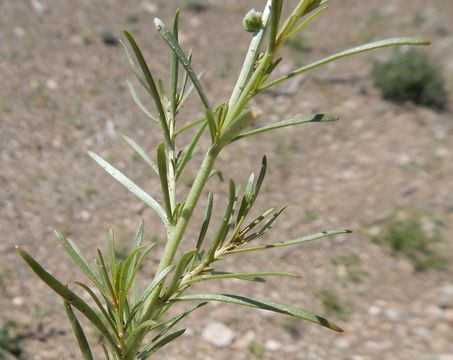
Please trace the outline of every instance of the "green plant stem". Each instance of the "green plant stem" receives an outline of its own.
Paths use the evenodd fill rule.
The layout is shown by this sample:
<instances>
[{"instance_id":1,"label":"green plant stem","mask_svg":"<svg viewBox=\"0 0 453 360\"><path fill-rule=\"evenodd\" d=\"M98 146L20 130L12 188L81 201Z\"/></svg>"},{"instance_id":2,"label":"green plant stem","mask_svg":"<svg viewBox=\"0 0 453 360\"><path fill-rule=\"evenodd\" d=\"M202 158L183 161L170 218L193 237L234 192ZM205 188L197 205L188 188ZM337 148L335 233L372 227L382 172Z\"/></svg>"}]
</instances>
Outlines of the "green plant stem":
<instances>
[{"instance_id":1,"label":"green plant stem","mask_svg":"<svg viewBox=\"0 0 453 360\"><path fill-rule=\"evenodd\" d=\"M181 212L181 215L172 231L168 240L157 271L156 276L172 263L179 245L182 239L187 226L206 183L212 170L220 148L214 143L209 149L202 163L193 185L189 193L186 201ZM151 318L156 306L162 286L158 286L151 295L149 300L145 306L145 310L142 317L141 322L145 321ZM128 352L125 356L124 360L133 360L137 351L141 344L146 333L146 329L142 329L136 336Z\"/></svg>"},{"instance_id":2,"label":"green plant stem","mask_svg":"<svg viewBox=\"0 0 453 360\"><path fill-rule=\"evenodd\" d=\"M258 55L258 51L261 46L267 25L271 12L271 8L273 0L268 0L263 12L262 16L263 28L259 31L253 35L245 60L229 101L229 108L231 108L235 105L241 94L247 82L250 77L253 67Z\"/></svg>"}]
</instances>

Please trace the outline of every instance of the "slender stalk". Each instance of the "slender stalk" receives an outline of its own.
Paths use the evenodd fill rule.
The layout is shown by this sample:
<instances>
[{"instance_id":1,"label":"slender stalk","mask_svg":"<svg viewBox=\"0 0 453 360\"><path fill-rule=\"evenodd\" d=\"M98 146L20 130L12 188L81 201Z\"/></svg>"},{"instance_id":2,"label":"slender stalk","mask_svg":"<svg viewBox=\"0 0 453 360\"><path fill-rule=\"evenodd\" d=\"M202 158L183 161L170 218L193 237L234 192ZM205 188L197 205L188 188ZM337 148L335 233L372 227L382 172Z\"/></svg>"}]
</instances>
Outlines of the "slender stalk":
<instances>
[{"instance_id":1,"label":"slender stalk","mask_svg":"<svg viewBox=\"0 0 453 360\"><path fill-rule=\"evenodd\" d=\"M177 250L197 203L212 170L219 151L218 145L214 144L209 149L204 159L181 212L180 218L171 232L170 237L167 243L156 273L156 276L172 263ZM161 290L161 286L158 286L152 293L148 302L145 306L145 310L142 317L142 322L151 318ZM133 360L138 349L146 333L146 329L142 329L136 336L128 354L125 355L125 360Z\"/></svg>"},{"instance_id":2,"label":"slender stalk","mask_svg":"<svg viewBox=\"0 0 453 360\"><path fill-rule=\"evenodd\" d=\"M230 109L235 105L239 98L253 70L253 67L257 58L259 49L260 49L271 12L271 8L273 0L268 0L265 7L262 15L263 27L261 30L254 34L252 39L246 56L239 76L234 88L231 96L229 102L229 107Z\"/></svg>"}]
</instances>

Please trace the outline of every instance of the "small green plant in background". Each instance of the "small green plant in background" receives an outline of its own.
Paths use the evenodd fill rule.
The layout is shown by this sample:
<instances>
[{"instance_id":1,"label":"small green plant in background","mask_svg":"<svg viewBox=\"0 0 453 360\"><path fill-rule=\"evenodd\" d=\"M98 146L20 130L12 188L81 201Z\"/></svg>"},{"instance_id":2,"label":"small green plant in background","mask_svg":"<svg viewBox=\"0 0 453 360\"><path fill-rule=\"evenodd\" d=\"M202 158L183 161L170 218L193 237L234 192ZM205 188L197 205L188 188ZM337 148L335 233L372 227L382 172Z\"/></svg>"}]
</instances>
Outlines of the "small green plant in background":
<instances>
[{"instance_id":1,"label":"small green plant in background","mask_svg":"<svg viewBox=\"0 0 453 360\"><path fill-rule=\"evenodd\" d=\"M446 107L448 100L448 94L446 88L444 77L438 64L432 60L424 53L414 50L410 50L405 52L395 52L393 56L387 61L379 62L375 62L371 73L371 77L376 87L381 91L383 98L399 103L407 101L411 101L417 104L441 110Z\"/></svg>"},{"instance_id":2,"label":"small green plant in background","mask_svg":"<svg viewBox=\"0 0 453 360\"><path fill-rule=\"evenodd\" d=\"M394 255L403 255L410 259L413 265L416 270L426 270L431 268L438 269L444 265L444 260L431 246L442 241L442 238L437 225L432 219L428 219L414 210L401 210L394 213L389 219L381 230L373 237L373 241L390 249ZM424 226L424 219L428 225ZM427 227L431 227L428 231Z\"/></svg>"},{"instance_id":3,"label":"small green plant in background","mask_svg":"<svg viewBox=\"0 0 453 360\"><path fill-rule=\"evenodd\" d=\"M350 304L341 300L340 299L337 294L332 291L328 289L319 289L315 294L320 300L326 313L331 316L333 316L341 320L346 320L351 313L352 308Z\"/></svg>"},{"instance_id":4,"label":"small green plant in background","mask_svg":"<svg viewBox=\"0 0 453 360\"><path fill-rule=\"evenodd\" d=\"M332 264L336 266L342 266L345 270L345 274L346 280L354 282L361 282L368 274L362 266L362 262L360 258L357 254L351 254L353 255L339 256L332 259Z\"/></svg>"},{"instance_id":5,"label":"small green plant in background","mask_svg":"<svg viewBox=\"0 0 453 360\"><path fill-rule=\"evenodd\" d=\"M24 337L22 334L24 327L20 324L16 322L12 321L8 321L0 325L0 359L10 360L19 358L23 352L24 348Z\"/></svg>"},{"instance_id":6,"label":"small green plant in background","mask_svg":"<svg viewBox=\"0 0 453 360\"><path fill-rule=\"evenodd\" d=\"M252 9L243 20L244 29L251 33L251 43L230 98L214 106L210 100L193 68L191 55L184 52L178 41L179 11L175 14L172 28L168 28L161 20L155 19L156 29L170 49L171 62L169 82L154 77L136 41L130 33L124 32L131 50L124 46L133 73L155 105L155 113L145 107L131 83L127 84L133 99L146 116L161 132L162 142L157 145L154 156L143 149L131 138L124 136L126 142L150 168L161 183L160 199L155 199L107 161L93 152L88 154L116 180L148 206L161 221L166 233L165 245L153 279L143 288L138 286L137 277L146 258L157 247L156 243L147 244L144 240L144 221L140 223L128 253L118 258L114 232L109 230L106 255L98 249L94 267L87 261L75 243L63 235L57 234L58 240L76 264L85 273L90 285L76 280L77 292L57 279L23 249L18 247L19 254L37 275L63 299L65 309L84 359L91 360L93 355L77 315L83 315L101 334L101 345L106 359L127 360L140 360L148 358L184 333L185 329L175 327L182 319L208 302L221 302L269 311L309 321L338 332L343 331L340 327L324 318L296 308L265 300L251 298L238 294L199 294L186 291L201 282L225 279L238 279L261 282L268 276L299 278L297 274L278 271L259 271L246 274L235 269L220 271L218 265L225 257L287 247L335 235L349 233L346 229L329 230L290 240L264 244L260 240L273 226L286 207L271 206L255 211L254 206L264 181L268 164L264 155L258 175L251 174L248 181L241 187L232 179L228 180L226 200L214 203L214 194L204 192L207 183L217 174L216 159L223 150L238 141L248 141L259 134L285 127L314 122L325 122L337 120L337 116L321 113L295 117L287 120L261 125L249 104L251 100L267 90L303 73L339 59L373 49L404 44L427 45L427 41L411 38L400 38L384 40L355 47L303 66L283 76L271 79L271 75L281 62L279 51L285 43L300 32L327 9L327 0L301 0L283 20L283 0L268 0L262 13ZM204 109L204 116L200 119L183 123L177 116L191 93L197 94ZM207 197L203 220L196 238L189 236L186 231L201 196ZM194 163L194 155L202 137L210 144L200 165ZM187 186L182 180L188 166L193 166L197 173L186 194L182 195ZM170 316L168 311L177 303L196 303L180 313ZM214 207L218 207L224 211L215 228L209 231ZM93 305L88 304L79 294L79 290L91 297ZM191 138L187 144L181 144L181 133Z\"/></svg>"},{"instance_id":7,"label":"small green plant in background","mask_svg":"<svg viewBox=\"0 0 453 360\"><path fill-rule=\"evenodd\" d=\"M257 359L262 359L265 353L265 347L260 343L254 340L253 339L250 343L249 341L248 348L249 352Z\"/></svg>"}]
</instances>

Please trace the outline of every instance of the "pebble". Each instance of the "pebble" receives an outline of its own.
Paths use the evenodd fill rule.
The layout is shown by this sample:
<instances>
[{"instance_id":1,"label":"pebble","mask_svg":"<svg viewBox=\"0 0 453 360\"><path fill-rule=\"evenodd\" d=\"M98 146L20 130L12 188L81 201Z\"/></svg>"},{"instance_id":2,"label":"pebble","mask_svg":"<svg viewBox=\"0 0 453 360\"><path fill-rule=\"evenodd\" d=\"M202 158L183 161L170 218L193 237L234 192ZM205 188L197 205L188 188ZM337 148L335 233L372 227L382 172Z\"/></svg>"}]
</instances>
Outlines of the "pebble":
<instances>
[{"instance_id":1,"label":"pebble","mask_svg":"<svg viewBox=\"0 0 453 360\"><path fill-rule=\"evenodd\" d=\"M340 349L346 349L350 347L350 341L343 337L342 337L338 339L334 343L336 347Z\"/></svg>"},{"instance_id":2,"label":"pebble","mask_svg":"<svg viewBox=\"0 0 453 360\"><path fill-rule=\"evenodd\" d=\"M24 303L24 299L20 297L16 297L12 299L12 304L15 306L20 306Z\"/></svg>"},{"instance_id":3,"label":"pebble","mask_svg":"<svg viewBox=\"0 0 453 360\"><path fill-rule=\"evenodd\" d=\"M380 308L376 306L371 306L368 310L368 312L370 315L377 316L381 313L381 308Z\"/></svg>"},{"instance_id":4,"label":"pebble","mask_svg":"<svg viewBox=\"0 0 453 360\"><path fill-rule=\"evenodd\" d=\"M31 4L33 9L38 15L42 15L43 14L45 9L42 3L38 0L31 0Z\"/></svg>"},{"instance_id":5,"label":"pebble","mask_svg":"<svg viewBox=\"0 0 453 360\"><path fill-rule=\"evenodd\" d=\"M267 341L266 339L265 346L266 350L273 352L280 350L282 348L282 344L281 343L277 341L272 339L268 339Z\"/></svg>"},{"instance_id":6,"label":"pebble","mask_svg":"<svg viewBox=\"0 0 453 360\"><path fill-rule=\"evenodd\" d=\"M158 9L157 5L154 4L146 1L142 3L142 8L149 13L153 14L157 13Z\"/></svg>"},{"instance_id":7,"label":"pebble","mask_svg":"<svg viewBox=\"0 0 453 360\"><path fill-rule=\"evenodd\" d=\"M235 332L223 323L215 322L210 322L204 329L202 333L202 338L207 342L217 347L226 347L232 344L236 336Z\"/></svg>"},{"instance_id":8,"label":"pebble","mask_svg":"<svg viewBox=\"0 0 453 360\"><path fill-rule=\"evenodd\" d=\"M402 315L400 311L396 309L388 308L390 309L386 309L385 314L387 318L393 321L398 321L401 319Z\"/></svg>"},{"instance_id":9,"label":"pebble","mask_svg":"<svg viewBox=\"0 0 453 360\"><path fill-rule=\"evenodd\" d=\"M453 302L453 284L448 284L439 289L439 300L443 303L447 303Z\"/></svg>"}]
</instances>

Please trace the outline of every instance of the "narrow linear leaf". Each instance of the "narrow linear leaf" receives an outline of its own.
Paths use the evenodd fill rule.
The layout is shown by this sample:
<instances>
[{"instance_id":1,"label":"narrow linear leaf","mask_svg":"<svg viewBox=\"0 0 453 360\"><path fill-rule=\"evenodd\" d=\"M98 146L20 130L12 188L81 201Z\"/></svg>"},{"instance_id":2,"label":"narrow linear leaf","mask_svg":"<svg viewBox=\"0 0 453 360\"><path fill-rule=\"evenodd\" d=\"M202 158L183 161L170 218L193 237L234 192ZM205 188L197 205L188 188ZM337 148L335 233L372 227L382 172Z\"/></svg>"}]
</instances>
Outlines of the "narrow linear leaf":
<instances>
[{"instance_id":1,"label":"narrow linear leaf","mask_svg":"<svg viewBox=\"0 0 453 360\"><path fill-rule=\"evenodd\" d=\"M212 213L213 205L213 194L209 192L207 205L199 235L196 246L196 247L200 252L209 225Z\"/></svg>"},{"instance_id":2,"label":"narrow linear leaf","mask_svg":"<svg viewBox=\"0 0 453 360\"><path fill-rule=\"evenodd\" d=\"M403 37L399 38L395 38L382 40L369 43L346 50L337 53L302 67L267 84L259 89L259 92L266 90L283 82L293 77L301 74L305 72L318 67L345 57L368 51L384 47L404 45L430 45L429 41L421 39L408 37Z\"/></svg>"},{"instance_id":3,"label":"narrow linear leaf","mask_svg":"<svg viewBox=\"0 0 453 360\"><path fill-rule=\"evenodd\" d=\"M93 360L92 353L85 335L81 326L77 318L72 309L71 305L66 301L64 301L64 305L66 312L68 318L71 324L72 328L77 340L80 350L82 354L83 360Z\"/></svg>"},{"instance_id":4,"label":"narrow linear leaf","mask_svg":"<svg viewBox=\"0 0 453 360\"><path fill-rule=\"evenodd\" d=\"M147 246L136 262L134 267L130 273L128 277L129 281L126 287L126 293L128 293L128 292L133 285L137 273L144 260L148 254L153 248L156 244L157 243L153 243L153 244Z\"/></svg>"},{"instance_id":5,"label":"narrow linear leaf","mask_svg":"<svg viewBox=\"0 0 453 360\"><path fill-rule=\"evenodd\" d=\"M311 115L303 116L292 119L282 121L266 125L257 129L245 132L235 137L233 141L235 141L247 137L259 134L277 129L286 127L305 123L318 122L337 121L338 117L333 115L319 114L315 114Z\"/></svg>"},{"instance_id":6,"label":"narrow linear leaf","mask_svg":"<svg viewBox=\"0 0 453 360\"><path fill-rule=\"evenodd\" d=\"M247 215L249 210L251 206L251 200L253 196L254 184L255 175L252 173L249 178L246 186L244 192L241 202L237 217L237 224L242 223L242 222Z\"/></svg>"},{"instance_id":7,"label":"narrow linear leaf","mask_svg":"<svg viewBox=\"0 0 453 360\"><path fill-rule=\"evenodd\" d=\"M189 123L183 126L183 127L176 131L175 135L177 136L186 131L198 125L206 122L206 118L204 117L201 118L195 121Z\"/></svg>"},{"instance_id":8,"label":"narrow linear leaf","mask_svg":"<svg viewBox=\"0 0 453 360\"><path fill-rule=\"evenodd\" d=\"M200 139L206 128L206 123L202 126L201 126L197 133L191 142L184 155L177 167L176 176L176 181L180 177L184 170L187 164L192 158L194 154L197 145Z\"/></svg>"},{"instance_id":9,"label":"narrow linear leaf","mask_svg":"<svg viewBox=\"0 0 453 360\"><path fill-rule=\"evenodd\" d=\"M123 138L129 146L134 150L135 150L138 155L152 168L154 172L158 175L158 168L154 161L147 155L146 151L145 151L133 140L127 136L123 134L122 135Z\"/></svg>"},{"instance_id":10,"label":"narrow linear leaf","mask_svg":"<svg viewBox=\"0 0 453 360\"><path fill-rule=\"evenodd\" d=\"M138 353L137 358L138 360L142 360L147 358L155 352L175 339L180 336L184 333L186 329L180 329L163 338L163 339L154 344L151 344L146 347Z\"/></svg>"},{"instance_id":11,"label":"narrow linear leaf","mask_svg":"<svg viewBox=\"0 0 453 360\"><path fill-rule=\"evenodd\" d=\"M157 148L157 162L159 174L164 201L165 207L167 211L167 217L172 223L173 212L170 197L168 181L167 166L167 161L165 149L165 143L160 143Z\"/></svg>"},{"instance_id":12,"label":"narrow linear leaf","mask_svg":"<svg viewBox=\"0 0 453 360\"><path fill-rule=\"evenodd\" d=\"M324 318L296 308L287 306L281 304L263 300L259 300L243 296L227 294L203 294L201 295L188 295L179 297L174 301L213 301L245 306L269 311L292 316L312 322L338 332L343 332L343 330L337 325Z\"/></svg>"},{"instance_id":13,"label":"narrow linear leaf","mask_svg":"<svg viewBox=\"0 0 453 360\"><path fill-rule=\"evenodd\" d=\"M208 261L213 260L216 252L221 245L225 238L228 232L228 226L230 223L235 202L236 196L236 190L235 185L233 180L230 180L229 185L229 194L227 206L224 213L221 223L212 241L210 248L206 257Z\"/></svg>"},{"instance_id":14,"label":"narrow linear leaf","mask_svg":"<svg viewBox=\"0 0 453 360\"><path fill-rule=\"evenodd\" d=\"M142 303L146 302L146 301L156 287L160 285L165 279L168 275L175 267L174 265L170 265L157 275L153 280L145 289L142 295L142 297L140 301Z\"/></svg>"},{"instance_id":15,"label":"narrow linear leaf","mask_svg":"<svg viewBox=\"0 0 453 360\"><path fill-rule=\"evenodd\" d=\"M177 55L173 51L171 61L171 69L170 84L171 82L170 91L171 91L170 96L170 103L171 109L173 114L176 114L177 106L177 100L178 78L179 64ZM179 23L179 17L180 13L179 8L175 14L173 24L173 34L176 41L178 41Z\"/></svg>"},{"instance_id":16,"label":"narrow linear leaf","mask_svg":"<svg viewBox=\"0 0 453 360\"><path fill-rule=\"evenodd\" d=\"M112 273L112 281L110 280L105 263L103 256L99 248L97 250L97 262L100 275L103 279L104 283L106 284L108 289L110 293L110 298L115 308L117 308L118 304L117 293L115 292L114 285L112 282L116 277L116 275L119 271L119 267L121 266L121 262L119 262L115 263L115 266Z\"/></svg>"},{"instance_id":17,"label":"narrow linear leaf","mask_svg":"<svg viewBox=\"0 0 453 360\"><path fill-rule=\"evenodd\" d=\"M263 277L273 276L274 277L285 277L300 278L301 276L297 274L288 272L266 272L244 273L238 273L222 272L212 271L210 274L200 275L192 279L190 283L213 280L226 279L239 279L263 282Z\"/></svg>"},{"instance_id":18,"label":"narrow linear leaf","mask_svg":"<svg viewBox=\"0 0 453 360\"><path fill-rule=\"evenodd\" d=\"M207 302L203 302L199 304L198 304L171 318L163 322L161 322L155 325L154 329L162 326L166 326L165 327L159 334L154 337L151 341L154 342L164 335L165 334L170 330L179 322L188 315L192 312L207 304Z\"/></svg>"},{"instance_id":19,"label":"narrow linear leaf","mask_svg":"<svg viewBox=\"0 0 453 360\"><path fill-rule=\"evenodd\" d=\"M114 322L115 320L106 310L99 299L93 291L92 289L91 289L86 285L80 282L76 281L74 282L83 289L89 294L96 304L111 327L117 339L121 338L120 337L117 331L116 325ZM114 305L111 302L108 298L104 298L110 308Z\"/></svg>"},{"instance_id":20,"label":"narrow linear leaf","mask_svg":"<svg viewBox=\"0 0 453 360\"><path fill-rule=\"evenodd\" d=\"M165 41L178 58L181 64L185 69L197 91L203 104L206 109L210 109L210 105L206 95L195 73L192 68L191 63L182 50L177 40L173 34L169 31L163 22L159 19L155 17L155 24L157 29Z\"/></svg>"},{"instance_id":21,"label":"narrow linear leaf","mask_svg":"<svg viewBox=\"0 0 453 360\"><path fill-rule=\"evenodd\" d=\"M168 300L176 291L181 278L190 261L193 259L198 250L195 248L185 252L179 261L174 272L173 276L163 297L164 301Z\"/></svg>"},{"instance_id":22,"label":"narrow linear leaf","mask_svg":"<svg viewBox=\"0 0 453 360\"><path fill-rule=\"evenodd\" d=\"M343 229L338 229L334 230L325 231L296 239L287 241L283 241L278 243L253 247L241 248L234 249L228 252L231 253L239 253L256 251L272 249L284 247L297 245L303 243L316 240L322 238L342 234L351 233L351 230Z\"/></svg>"},{"instance_id":23,"label":"narrow linear leaf","mask_svg":"<svg viewBox=\"0 0 453 360\"><path fill-rule=\"evenodd\" d=\"M115 274L117 265L115 248L114 233L113 229L109 229L107 237L108 248L109 262L110 270L112 277Z\"/></svg>"},{"instance_id":24,"label":"narrow linear leaf","mask_svg":"<svg viewBox=\"0 0 453 360\"><path fill-rule=\"evenodd\" d=\"M188 88L187 91L183 92L183 94L179 100L178 102L178 106L177 111L179 111L184 105L192 93L195 89L195 87L192 83ZM200 82L205 72L203 71L202 71L197 75L197 78ZM206 118L202 118L205 120L206 120ZM185 91L185 87L184 85L184 89Z\"/></svg>"},{"instance_id":25,"label":"narrow linear leaf","mask_svg":"<svg viewBox=\"0 0 453 360\"><path fill-rule=\"evenodd\" d=\"M127 86L132 98L140 110L151 120L159 125L159 119L158 119L149 112L141 101L139 97L132 84L128 81L126 81Z\"/></svg>"},{"instance_id":26,"label":"narrow linear leaf","mask_svg":"<svg viewBox=\"0 0 453 360\"><path fill-rule=\"evenodd\" d=\"M93 152L89 151L88 154L102 167L113 177L125 187L142 201L154 211L161 219L168 228L169 222L164 210L161 207L152 197L139 187L121 172L117 169L111 165L102 158Z\"/></svg>"},{"instance_id":27,"label":"narrow linear leaf","mask_svg":"<svg viewBox=\"0 0 453 360\"><path fill-rule=\"evenodd\" d=\"M273 224L281 214L288 206L289 205L287 205L275 213L274 214L264 225L260 230L244 238L244 241L248 242L263 235L265 233L271 228Z\"/></svg>"},{"instance_id":28,"label":"narrow linear leaf","mask_svg":"<svg viewBox=\"0 0 453 360\"><path fill-rule=\"evenodd\" d=\"M125 31L124 33L131 46L133 50L147 82L149 90L159 114L159 124L167 143L170 144L171 142L169 131L164 109L162 103L160 96L150 70L144 58L142 53L135 40L129 32Z\"/></svg>"},{"instance_id":29,"label":"narrow linear leaf","mask_svg":"<svg viewBox=\"0 0 453 360\"><path fill-rule=\"evenodd\" d=\"M324 6L324 7L317 8L313 13L308 16L298 25L292 31L287 34L285 34L284 38L280 39L283 41L293 36L298 33L303 29L326 10L327 10L328 6Z\"/></svg>"},{"instance_id":30,"label":"narrow linear leaf","mask_svg":"<svg viewBox=\"0 0 453 360\"><path fill-rule=\"evenodd\" d=\"M20 247L15 247L21 257L40 278L59 295L77 309L92 322L105 338L115 347L115 341L102 321L98 316L80 297L70 290L42 267L36 260Z\"/></svg>"},{"instance_id":31,"label":"narrow linear leaf","mask_svg":"<svg viewBox=\"0 0 453 360\"><path fill-rule=\"evenodd\" d=\"M55 231L55 233L59 241L67 252L76 263L83 272L101 291L108 291L103 284L95 274L82 254L80 250L74 242L61 234Z\"/></svg>"}]
</instances>

